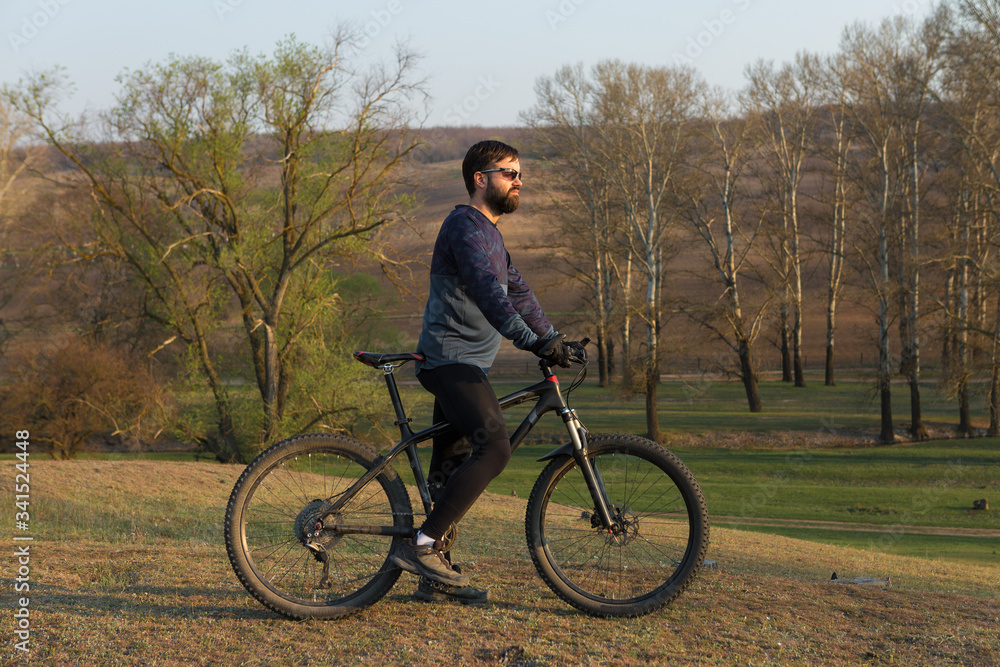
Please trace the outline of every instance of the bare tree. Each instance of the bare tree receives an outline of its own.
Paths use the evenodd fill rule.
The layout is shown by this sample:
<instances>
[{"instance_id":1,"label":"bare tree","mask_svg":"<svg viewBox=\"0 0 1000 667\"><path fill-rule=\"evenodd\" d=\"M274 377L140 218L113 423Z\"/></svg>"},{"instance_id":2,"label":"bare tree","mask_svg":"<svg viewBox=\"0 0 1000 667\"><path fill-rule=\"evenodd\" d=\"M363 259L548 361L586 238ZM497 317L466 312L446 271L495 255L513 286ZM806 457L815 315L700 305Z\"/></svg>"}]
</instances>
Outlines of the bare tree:
<instances>
[{"instance_id":1,"label":"bare tree","mask_svg":"<svg viewBox=\"0 0 1000 667\"><path fill-rule=\"evenodd\" d=\"M706 316L690 311L702 325L713 331L737 356L739 371L751 412L760 412L763 408L759 387L753 344L759 332L766 308L762 304L753 315L747 314L742 273L752 255L764 216L749 217L741 204L740 180L752 154L752 146L748 145L749 123L746 118L732 113L732 105L724 94L718 91L708 98L703 116L706 120L697 153L699 159L690 163L693 178L685 183L683 196L687 204L685 211L688 220L706 245L715 278L722 286L719 311Z\"/></svg>"},{"instance_id":2,"label":"bare tree","mask_svg":"<svg viewBox=\"0 0 1000 667\"><path fill-rule=\"evenodd\" d=\"M947 14L943 7L920 24L906 24L902 37L904 49L896 62L889 64L895 71L898 101L899 149L899 161L903 174L902 210L900 215L899 256L901 372L907 379L910 391L911 414L910 433L916 439L925 439L929 436L923 424L920 394L920 274L922 266L921 215L922 202L928 187L927 171L932 159L929 150L937 133L925 128L929 104L933 97L933 89L943 64L943 52Z\"/></svg>"},{"instance_id":3,"label":"bare tree","mask_svg":"<svg viewBox=\"0 0 1000 667\"><path fill-rule=\"evenodd\" d=\"M600 387L611 384L612 333L615 328L612 320L617 296L616 284L622 282L619 256L622 248L622 209L614 198L614 188L608 177L608 169L596 144L598 136L593 126L594 118L595 91L582 66L561 68L554 76L540 78L536 84L536 106L523 117L533 130L532 139L544 165L544 182L554 193L555 207L562 222L560 243L569 248L573 275L587 286L593 310L594 333L597 345Z\"/></svg>"},{"instance_id":4,"label":"bare tree","mask_svg":"<svg viewBox=\"0 0 1000 667\"><path fill-rule=\"evenodd\" d=\"M788 375L787 359L790 355L795 387L805 387L802 346L803 328L803 277L800 224L800 192L803 174L803 163L813 136L818 97L817 65L815 57L799 52L794 62L775 70L772 63L760 61L747 69L746 75L749 81L746 96L748 110L759 124L762 136L764 161L769 172L777 176L776 209L780 211L779 255L776 266L785 296L781 303L781 320L783 379ZM787 317L789 306L791 310L791 349L789 354Z\"/></svg>"},{"instance_id":5,"label":"bare tree","mask_svg":"<svg viewBox=\"0 0 1000 667\"><path fill-rule=\"evenodd\" d=\"M957 3L949 42L946 84L942 102L951 123L951 130L961 148L955 161L959 170L959 182L954 194L955 206L953 233L958 247L953 250L955 258L951 268L952 292L945 297L945 316L955 349L955 362L950 374L955 378L960 410L960 432L971 432L968 401L969 355L969 333L974 333L986 340L990 358L989 421L988 435L1000 436L1000 274L993 259L1000 248L1000 51L1000 3L995 0L962 0ZM970 295L973 283L996 291L996 311L991 322L974 315Z\"/></svg>"},{"instance_id":6,"label":"bare tree","mask_svg":"<svg viewBox=\"0 0 1000 667\"><path fill-rule=\"evenodd\" d=\"M671 232L679 212L673 197L675 175L689 147L689 128L700 83L693 71L686 68L652 68L605 61L594 68L596 99L594 127L599 135L598 143L610 182L614 185L626 217L632 256L646 283L645 300L641 315L646 328L646 362L644 366L647 431L652 440L660 440L657 412L657 395L660 378L660 333L663 317L663 284L668 268Z\"/></svg>"},{"instance_id":7,"label":"bare tree","mask_svg":"<svg viewBox=\"0 0 1000 667\"><path fill-rule=\"evenodd\" d=\"M918 278L919 274L919 209L913 207L915 164L906 164L912 157L910 150L919 127L917 118L923 111L927 90L916 84L928 80L914 75L918 55L914 52L912 24L903 17L884 21L876 30L860 23L846 29L841 47L847 63L841 74L849 101L850 121L863 149L852 166L851 173L865 204L864 224L871 230L876 248L859 248L858 257L866 268L878 305L878 339L879 359L877 382L881 404L880 442L892 442L895 438L892 425L890 328L894 302L901 304L900 331L904 346L901 369L907 376L911 391L911 433L918 438L927 437L922 423L919 398Z\"/></svg>"},{"instance_id":8,"label":"bare tree","mask_svg":"<svg viewBox=\"0 0 1000 667\"><path fill-rule=\"evenodd\" d=\"M826 219L828 230L825 239L821 242L826 259L826 289L825 300L826 322L824 382L826 386L835 386L835 363L837 312L843 285L849 202L848 154L851 146L848 101L848 92L845 86L847 79L845 74L846 58L842 53L828 59L818 73L823 95L821 99L823 109L818 118L816 131L827 135L828 139L815 142L814 147L826 166L828 195L819 195L830 213Z\"/></svg>"}]
</instances>

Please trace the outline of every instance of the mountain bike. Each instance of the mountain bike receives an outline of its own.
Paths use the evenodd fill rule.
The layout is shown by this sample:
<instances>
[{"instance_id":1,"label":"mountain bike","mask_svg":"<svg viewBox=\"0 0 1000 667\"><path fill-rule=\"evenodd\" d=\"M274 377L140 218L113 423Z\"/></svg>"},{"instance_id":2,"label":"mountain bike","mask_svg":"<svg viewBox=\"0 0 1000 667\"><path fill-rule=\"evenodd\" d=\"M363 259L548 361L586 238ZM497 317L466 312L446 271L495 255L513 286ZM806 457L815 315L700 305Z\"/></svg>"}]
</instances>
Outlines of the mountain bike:
<instances>
[{"instance_id":1,"label":"mountain bike","mask_svg":"<svg viewBox=\"0 0 1000 667\"><path fill-rule=\"evenodd\" d=\"M224 531L228 557L241 583L266 608L295 619L332 619L345 617L376 603L392 588L402 571L390 559L396 547L419 528L408 491L394 464L405 453L424 515L432 509L431 495L416 446L451 428L445 421L413 433L393 373L404 364L420 358L416 353L354 353L355 360L382 371L401 439L384 454L357 440L338 434L300 435L273 445L252 461L235 484L227 506ZM673 601L692 581L702 565L710 536L706 503L695 477L677 457L649 439L624 434L592 435L566 400L586 375L586 359L572 358L583 367L564 395L550 364L543 360L538 364L544 380L500 398L502 410L530 401L536 402L510 437L512 450L518 447L543 415L554 411L565 424L569 440L537 460L545 464L527 500L525 531L530 556L539 575L557 596L576 608L596 616L638 616L652 612ZM456 533L454 525L444 539L444 550L449 551Z\"/></svg>"}]
</instances>

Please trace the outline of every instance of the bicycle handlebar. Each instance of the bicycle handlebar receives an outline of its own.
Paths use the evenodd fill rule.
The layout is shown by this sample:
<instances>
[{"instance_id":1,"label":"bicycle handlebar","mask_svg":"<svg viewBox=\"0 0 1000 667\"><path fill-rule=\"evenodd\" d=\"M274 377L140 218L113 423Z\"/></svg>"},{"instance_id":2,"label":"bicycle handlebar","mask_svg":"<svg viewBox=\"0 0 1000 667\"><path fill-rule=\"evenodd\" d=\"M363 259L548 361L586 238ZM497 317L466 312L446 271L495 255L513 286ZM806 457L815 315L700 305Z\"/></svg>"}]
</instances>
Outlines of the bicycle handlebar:
<instances>
[{"instance_id":1,"label":"bicycle handlebar","mask_svg":"<svg viewBox=\"0 0 1000 667\"><path fill-rule=\"evenodd\" d=\"M570 362L584 365L588 363L585 349L581 350L583 354L582 356L578 355L576 348L570 348L570 353L569 358ZM552 364L550 360L543 358L539 360L539 367L544 375L550 375L552 372ZM581 348L585 348L591 341L590 337L585 337L578 342Z\"/></svg>"}]
</instances>

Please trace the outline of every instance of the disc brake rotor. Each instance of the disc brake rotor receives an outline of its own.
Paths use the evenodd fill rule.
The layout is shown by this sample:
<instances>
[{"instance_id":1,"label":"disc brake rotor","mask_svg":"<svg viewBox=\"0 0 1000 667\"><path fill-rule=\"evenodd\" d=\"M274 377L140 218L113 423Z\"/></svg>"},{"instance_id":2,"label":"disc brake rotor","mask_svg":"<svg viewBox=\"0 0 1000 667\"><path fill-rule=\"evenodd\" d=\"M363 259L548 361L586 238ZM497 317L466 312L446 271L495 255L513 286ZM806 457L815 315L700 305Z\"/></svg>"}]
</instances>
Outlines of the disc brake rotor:
<instances>
[{"instance_id":1,"label":"disc brake rotor","mask_svg":"<svg viewBox=\"0 0 1000 667\"><path fill-rule=\"evenodd\" d=\"M611 532L608 537L608 543L620 546L626 545L639 537L639 518L630 507L617 504L612 507L614 522Z\"/></svg>"}]
</instances>

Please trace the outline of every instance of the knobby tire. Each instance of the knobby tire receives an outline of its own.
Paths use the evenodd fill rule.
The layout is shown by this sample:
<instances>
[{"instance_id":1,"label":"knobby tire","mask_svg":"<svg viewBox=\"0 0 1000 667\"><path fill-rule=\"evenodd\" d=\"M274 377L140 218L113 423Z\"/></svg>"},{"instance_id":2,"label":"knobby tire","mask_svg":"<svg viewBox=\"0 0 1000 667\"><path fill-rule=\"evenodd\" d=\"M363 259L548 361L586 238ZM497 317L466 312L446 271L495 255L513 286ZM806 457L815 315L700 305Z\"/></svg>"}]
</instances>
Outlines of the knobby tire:
<instances>
[{"instance_id":1,"label":"knobby tire","mask_svg":"<svg viewBox=\"0 0 1000 667\"><path fill-rule=\"evenodd\" d=\"M241 475L231 494L226 511L224 531L228 557L240 581L255 598L274 612L296 619L334 619L351 615L378 601L393 587L401 572L388 558L403 537L362 534L339 534L324 528L317 537L306 534L322 511L374 465L378 454L366 445L348 437L326 434L297 436L273 445L254 460ZM409 531L413 526L411 505L403 482L390 466L324 522L328 524L388 526ZM323 577L324 563L304 544L309 540L320 544L329 561L327 576Z\"/></svg>"},{"instance_id":2,"label":"knobby tire","mask_svg":"<svg viewBox=\"0 0 1000 667\"><path fill-rule=\"evenodd\" d=\"M706 503L695 478L678 458L649 439L624 435L595 436L588 444L588 458L603 483L617 525L616 534L602 528L588 486L575 460L569 455L552 460L537 479L528 501L525 528L529 551L540 576L558 596L576 608L596 616L637 616L647 614L668 604L686 589L701 568L709 540L709 527Z\"/></svg>"}]
</instances>

